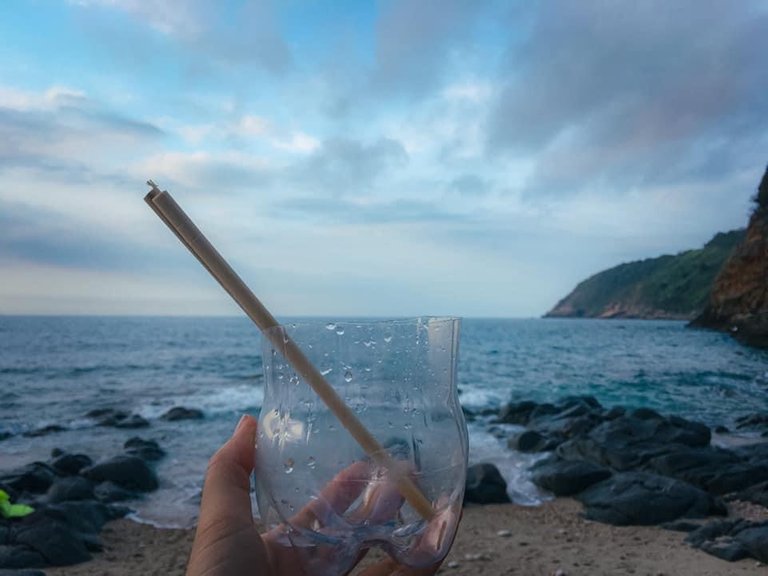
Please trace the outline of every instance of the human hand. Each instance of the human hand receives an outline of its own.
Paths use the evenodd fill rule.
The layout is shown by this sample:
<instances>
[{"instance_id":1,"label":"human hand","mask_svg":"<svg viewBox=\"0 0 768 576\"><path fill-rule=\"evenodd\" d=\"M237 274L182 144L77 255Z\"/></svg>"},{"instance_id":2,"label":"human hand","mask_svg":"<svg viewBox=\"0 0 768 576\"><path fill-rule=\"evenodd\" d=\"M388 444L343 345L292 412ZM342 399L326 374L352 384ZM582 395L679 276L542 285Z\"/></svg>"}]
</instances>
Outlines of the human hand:
<instances>
[{"instance_id":1,"label":"human hand","mask_svg":"<svg viewBox=\"0 0 768 576\"><path fill-rule=\"evenodd\" d=\"M275 533L260 534L253 520L250 493L250 475L253 471L255 456L256 421L248 415L242 417L232 437L214 454L209 463L203 490L199 520L187 570L187 576L244 576L253 574L261 576L312 576L306 574L298 552L277 543ZM357 498L363 485L358 479L366 472L362 466L353 465L336 476L323 491L323 497L312 502L295 516L300 523L304 518L309 522L324 513L317 506L330 506L336 513L342 513ZM359 576L432 576L440 566L440 562L426 568L416 569L400 565L390 557L364 569ZM390 490L374 495L366 512L375 516L399 507L402 499ZM357 558L358 563L364 556L364 552Z\"/></svg>"}]
</instances>

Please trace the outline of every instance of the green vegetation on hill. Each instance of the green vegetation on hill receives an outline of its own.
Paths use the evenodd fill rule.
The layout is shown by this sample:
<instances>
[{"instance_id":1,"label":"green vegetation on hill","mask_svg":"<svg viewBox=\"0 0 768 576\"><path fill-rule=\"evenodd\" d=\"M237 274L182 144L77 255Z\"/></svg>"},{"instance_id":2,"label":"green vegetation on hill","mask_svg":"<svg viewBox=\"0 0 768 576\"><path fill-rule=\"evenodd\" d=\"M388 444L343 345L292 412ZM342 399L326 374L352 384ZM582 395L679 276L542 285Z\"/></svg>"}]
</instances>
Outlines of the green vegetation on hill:
<instances>
[{"instance_id":1,"label":"green vegetation on hill","mask_svg":"<svg viewBox=\"0 0 768 576\"><path fill-rule=\"evenodd\" d=\"M725 233L719 233L701 249L685 251L674 256L670 255L623 264L596 274L579 284L572 293L562 300L545 316L552 317L648 318L691 318L703 310L707 303L714 279L733 250L744 239L744 230L736 230Z\"/></svg>"}]
</instances>

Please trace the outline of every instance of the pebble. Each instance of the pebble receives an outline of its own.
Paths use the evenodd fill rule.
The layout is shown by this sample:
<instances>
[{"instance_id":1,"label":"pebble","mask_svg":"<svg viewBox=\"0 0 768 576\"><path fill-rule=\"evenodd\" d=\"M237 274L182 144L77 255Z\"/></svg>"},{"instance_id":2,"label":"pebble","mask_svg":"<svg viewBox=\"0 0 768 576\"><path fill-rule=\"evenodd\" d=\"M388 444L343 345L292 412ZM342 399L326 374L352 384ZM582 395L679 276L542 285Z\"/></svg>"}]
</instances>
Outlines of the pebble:
<instances>
[{"instance_id":1,"label":"pebble","mask_svg":"<svg viewBox=\"0 0 768 576\"><path fill-rule=\"evenodd\" d=\"M488 554L482 553L468 553L463 557L468 561L488 561L492 559Z\"/></svg>"},{"instance_id":2,"label":"pebble","mask_svg":"<svg viewBox=\"0 0 768 576\"><path fill-rule=\"evenodd\" d=\"M459 562L452 560L447 563L447 567L452 569L457 568L460 566Z\"/></svg>"},{"instance_id":3,"label":"pebble","mask_svg":"<svg viewBox=\"0 0 768 576\"><path fill-rule=\"evenodd\" d=\"M501 530L497 531L496 535L500 537L510 537L512 534L513 533L509 530Z\"/></svg>"}]
</instances>

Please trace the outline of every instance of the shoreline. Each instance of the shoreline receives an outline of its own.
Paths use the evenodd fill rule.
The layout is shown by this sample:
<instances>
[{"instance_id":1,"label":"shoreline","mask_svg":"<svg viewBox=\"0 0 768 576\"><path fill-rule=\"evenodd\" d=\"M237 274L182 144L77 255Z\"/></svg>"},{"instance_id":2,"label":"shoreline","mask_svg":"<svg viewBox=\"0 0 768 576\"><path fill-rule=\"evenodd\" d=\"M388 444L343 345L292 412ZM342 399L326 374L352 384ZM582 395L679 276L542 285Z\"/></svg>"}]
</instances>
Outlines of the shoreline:
<instances>
[{"instance_id":1,"label":"shoreline","mask_svg":"<svg viewBox=\"0 0 768 576\"><path fill-rule=\"evenodd\" d=\"M728 563L684 543L685 534L666 530L655 526L635 526L619 527L586 520L580 516L582 506L571 498L558 498L538 506L526 507L513 504L473 505L466 507L454 546L440 569L441 574L464 576L479 574L494 576L514 574L529 576L560 574L564 576L593 576L627 574L657 576L665 575L718 576L725 574L739 576L768 574L768 566L751 559ZM125 519L110 522L101 533L105 551L94 554L94 559L80 565L44 569L47 576L101 576L105 574L117 576L183 576L194 534L193 529L163 529ZM767 511L754 509L755 519L768 519ZM740 516L751 513L737 505Z\"/></svg>"}]
</instances>

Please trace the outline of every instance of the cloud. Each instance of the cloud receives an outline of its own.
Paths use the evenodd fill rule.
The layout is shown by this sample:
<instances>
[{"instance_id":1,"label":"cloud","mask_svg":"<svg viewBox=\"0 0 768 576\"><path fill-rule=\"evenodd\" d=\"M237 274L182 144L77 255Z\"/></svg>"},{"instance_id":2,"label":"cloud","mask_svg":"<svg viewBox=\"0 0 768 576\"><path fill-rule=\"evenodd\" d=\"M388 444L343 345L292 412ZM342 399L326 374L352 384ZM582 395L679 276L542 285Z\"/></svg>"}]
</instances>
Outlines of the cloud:
<instances>
[{"instance_id":1,"label":"cloud","mask_svg":"<svg viewBox=\"0 0 768 576\"><path fill-rule=\"evenodd\" d=\"M401 143L392 139L382 137L369 143L349 138L338 137L325 140L320 147L305 160L288 170L288 179L303 187L331 193L336 196L353 195L360 195L369 191L383 175L391 171L404 168L408 162L408 155Z\"/></svg>"},{"instance_id":2,"label":"cloud","mask_svg":"<svg viewBox=\"0 0 768 576\"><path fill-rule=\"evenodd\" d=\"M74 0L70 2L84 9L120 10L162 34L182 44L194 52L191 64L198 58L198 66L205 62L228 68L242 64L253 65L272 73L282 73L291 67L292 59L289 47L280 34L275 6L268 0L254 0L227 4L202 0ZM92 23L100 26L109 25L108 19L100 19ZM126 38L122 49L130 50Z\"/></svg>"},{"instance_id":3,"label":"cloud","mask_svg":"<svg viewBox=\"0 0 768 576\"><path fill-rule=\"evenodd\" d=\"M507 80L488 119L488 154L537 155L539 168L531 174L531 194L561 194L591 185L613 190L647 184L710 178L711 162L728 158L726 173L754 163L765 150L749 149L765 144L768 119L763 112L768 106L768 70L761 57L768 49L768 13L755 2L742 2L740 11L720 2L693 0L671 3L660 0L640 3L578 2L557 1L535 4L530 35L525 43L510 50L507 65ZM736 146L738 154L729 152Z\"/></svg>"},{"instance_id":4,"label":"cloud","mask_svg":"<svg viewBox=\"0 0 768 576\"><path fill-rule=\"evenodd\" d=\"M164 135L158 126L115 112L77 91L53 87L41 94L4 89L0 90L0 172L11 169L21 169L48 174L55 178L75 179L83 181L95 179L110 172L110 158L127 151L135 152L137 147L156 145Z\"/></svg>"},{"instance_id":5,"label":"cloud","mask_svg":"<svg viewBox=\"0 0 768 576\"><path fill-rule=\"evenodd\" d=\"M246 189L256 185L263 186L273 178L273 171L267 161L253 155L234 151L218 152L199 151L197 152L163 152L144 159L138 164L137 171L148 175L166 187L172 188L177 185L187 189L216 191L229 190L229 191Z\"/></svg>"},{"instance_id":6,"label":"cloud","mask_svg":"<svg viewBox=\"0 0 768 576\"><path fill-rule=\"evenodd\" d=\"M371 89L375 95L386 94L420 96L428 93L443 81L452 56L462 49L472 39L475 27L489 3L470 0L429 0L418 2L397 0L385 4L376 26L375 64L371 76Z\"/></svg>"}]
</instances>

